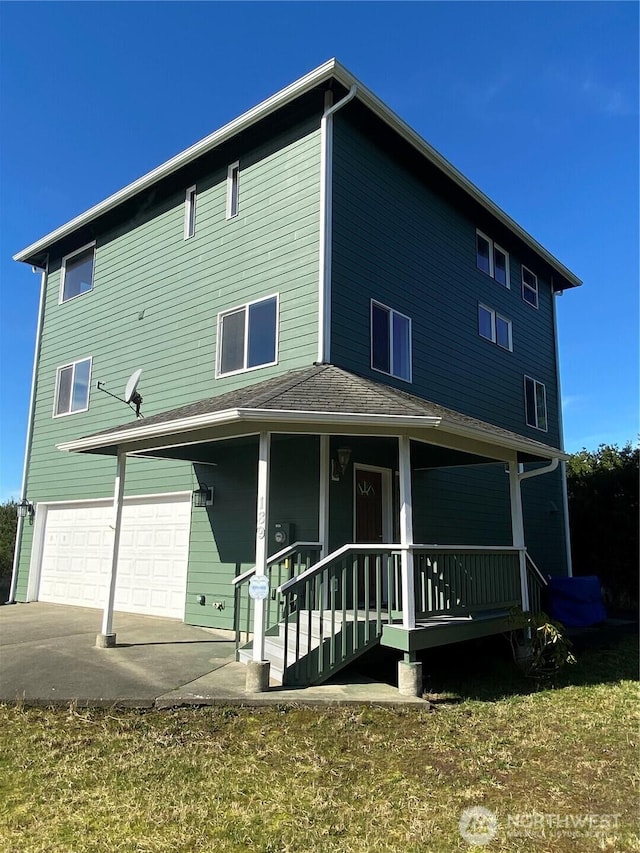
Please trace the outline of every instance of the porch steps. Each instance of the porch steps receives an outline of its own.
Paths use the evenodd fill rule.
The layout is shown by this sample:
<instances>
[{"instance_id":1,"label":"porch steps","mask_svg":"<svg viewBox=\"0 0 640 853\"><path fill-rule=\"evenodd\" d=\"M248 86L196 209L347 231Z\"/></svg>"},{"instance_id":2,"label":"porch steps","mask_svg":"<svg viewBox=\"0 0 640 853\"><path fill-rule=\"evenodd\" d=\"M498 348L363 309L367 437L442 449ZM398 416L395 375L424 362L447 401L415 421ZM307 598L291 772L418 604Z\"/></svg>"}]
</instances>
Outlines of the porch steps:
<instances>
[{"instance_id":1,"label":"porch steps","mask_svg":"<svg viewBox=\"0 0 640 853\"><path fill-rule=\"evenodd\" d=\"M271 663L270 677L275 684L319 684L326 680L378 643L381 635L376 618L365 619L363 614L358 616L352 611L336 611L333 615L334 632L332 632L332 611L299 611L297 621L288 623L286 674L284 660L285 626L282 622L265 635L264 656ZM249 642L238 651L238 660L245 663L252 660L253 643ZM345 654L345 649L352 650Z\"/></svg>"}]
</instances>

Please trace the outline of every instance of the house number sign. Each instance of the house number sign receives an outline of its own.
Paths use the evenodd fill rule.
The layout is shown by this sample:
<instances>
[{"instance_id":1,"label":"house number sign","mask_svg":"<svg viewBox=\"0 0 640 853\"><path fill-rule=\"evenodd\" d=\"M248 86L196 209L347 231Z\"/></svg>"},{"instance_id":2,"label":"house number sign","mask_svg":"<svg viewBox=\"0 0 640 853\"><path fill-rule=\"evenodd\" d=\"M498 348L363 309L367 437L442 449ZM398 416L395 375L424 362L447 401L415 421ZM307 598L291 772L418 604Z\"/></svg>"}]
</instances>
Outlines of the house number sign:
<instances>
[{"instance_id":1,"label":"house number sign","mask_svg":"<svg viewBox=\"0 0 640 853\"><path fill-rule=\"evenodd\" d=\"M249 582L249 594L250 598L257 601L261 601L267 599L269 592L269 579L264 575L254 575Z\"/></svg>"}]
</instances>

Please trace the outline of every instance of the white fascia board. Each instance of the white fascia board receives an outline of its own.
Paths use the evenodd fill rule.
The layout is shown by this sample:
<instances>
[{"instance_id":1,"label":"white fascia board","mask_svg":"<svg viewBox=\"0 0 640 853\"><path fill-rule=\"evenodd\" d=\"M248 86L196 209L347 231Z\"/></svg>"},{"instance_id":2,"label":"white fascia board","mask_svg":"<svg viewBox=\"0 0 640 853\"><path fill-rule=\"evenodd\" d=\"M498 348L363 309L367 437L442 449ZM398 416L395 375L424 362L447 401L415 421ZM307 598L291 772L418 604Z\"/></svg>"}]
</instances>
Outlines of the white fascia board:
<instances>
[{"instance_id":1,"label":"white fascia board","mask_svg":"<svg viewBox=\"0 0 640 853\"><path fill-rule=\"evenodd\" d=\"M143 423L134 428L111 432L104 435L91 436L59 444L56 448L62 451L79 452L122 444L127 445L164 436L168 437L237 422L260 422L266 424L315 424L343 426L360 425L389 427L392 431L432 428L467 438L481 440L489 444L547 458L569 459L568 454L554 448L541 448L525 439L520 440L492 434L483 428L451 424L437 416L413 416L313 411L272 410L243 408L236 408L219 412L207 413L149 425Z\"/></svg>"},{"instance_id":2,"label":"white fascia board","mask_svg":"<svg viewBox=\"0 0 640 853\"><path fill-rule=\"evenodd\" d=\"M546 445L540 446L523 437L521 441L516 437L512 438L499 435L494 435L482 428L469 425L462 426L456 424L452 425L445 420L441 425L441 431L446 432L463 437L481 440L486 443L532 455L536 455L544 458L565 460L569 459L569 455L558 449Z\"/></svg>"},{"instance_id":3,"label":"white fascia board","mask_svg":"<svg viewBox=\"0 0 640 853\"><path fill-rule=\"evenodd\" d=\"M107 212L226 141L332 76L336 61L331 59L219 129L104 200L19 252L13 256L13 260L25 262L33 255L45 250L53 243L67 236L77 229Z\"/></svg>"},{"instance_id":4,"label":"white fascia board","mask_svg":"<svg viewBox=\"0 0 640 853\"><path fill-rule=\"evenodd\" d=\"M33 255L45 250L52 244L105 213L229 139L321 83L333 77L348 89L357 85L357 98L501 222L575 287L583 282L495 204L436 150L334 58L333 58L232 121L67 223L14 255L13 260L26 262Z\"/></svg>"},{"instance_id":5,"label":"white fascia board","mask_svg":"<svg viewBox=\"0 0 640 853\"><path fill-rule=\"evenodd\" d=\"M260 422L268 424L287 423L353 425L358 424L388 426L398 429L422 427L437 427L440 422L440 417L383 415L352 413L342 413L252 409L240 409L236 408L213 413L209 413L148 425L142 424L134 428L79 439L55 445L61 451L79 452L122 444L128 445L149 439L180 434L241 421Z\"/></svg>"}]
</instances>

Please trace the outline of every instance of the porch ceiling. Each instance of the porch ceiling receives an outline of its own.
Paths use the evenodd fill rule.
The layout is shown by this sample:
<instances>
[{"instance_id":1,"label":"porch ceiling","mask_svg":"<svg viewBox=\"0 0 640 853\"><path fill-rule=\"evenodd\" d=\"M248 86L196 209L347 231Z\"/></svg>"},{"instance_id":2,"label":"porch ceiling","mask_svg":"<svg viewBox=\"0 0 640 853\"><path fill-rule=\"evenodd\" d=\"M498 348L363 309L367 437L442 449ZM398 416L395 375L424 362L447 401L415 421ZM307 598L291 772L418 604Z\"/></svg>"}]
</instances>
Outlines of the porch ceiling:
<instances>
[{"instance_id":1,"label":"porch ceiling","mask_svg":"<svg viewBox=\"0 0 640 853\"><path fill-rule=\"evenodd\" d=\"M314 365L233 391L108 429L58 445L58 450L115 455L119 449L129 453L176 457L176 448L185 447L185 453L177 458L193 458L193 445L264 431L345 434L409 435L416 439L494 459L502 459L517 454L519 462L569 458L561 450L430 402L414 395L354 374L332 365Z\"/></svg>"}]
</instances>

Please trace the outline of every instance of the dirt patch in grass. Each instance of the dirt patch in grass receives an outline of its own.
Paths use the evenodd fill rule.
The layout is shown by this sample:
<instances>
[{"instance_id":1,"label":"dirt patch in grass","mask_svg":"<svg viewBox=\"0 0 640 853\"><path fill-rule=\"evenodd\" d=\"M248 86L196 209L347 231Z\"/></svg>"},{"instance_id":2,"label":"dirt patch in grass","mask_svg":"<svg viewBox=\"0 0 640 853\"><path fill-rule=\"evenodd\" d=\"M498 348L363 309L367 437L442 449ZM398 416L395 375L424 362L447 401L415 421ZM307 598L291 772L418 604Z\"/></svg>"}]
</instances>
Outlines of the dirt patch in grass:
<instances>
[{"instance_id":1,"label":"dirt patch in grass","mask_svg":"<svg viewBox=\"0 0 640 853\"><path fill-rule=\"evenodd\" d=\"M256 711L218 708L161 712L0 708L0 850L24 853L40 851L118 851L152 853L163 851L401 851L625 851L640 850L637 832L637 684L616 676L615 668L625 673L637 647L632 637L622 637L613 647L588 651L580 665L594 672L607 669L604 683L587 682L513 695L494 701L468 700L430 710L265 708ZM472 848L460 835L458 823L462 810L476 805L489 809L497 816L497 833L488 846ZM584 817L612 816L609 826L585 827ZM551 816L553 826L532 826L535 814Z\"/></svg>"}]
</instances>

